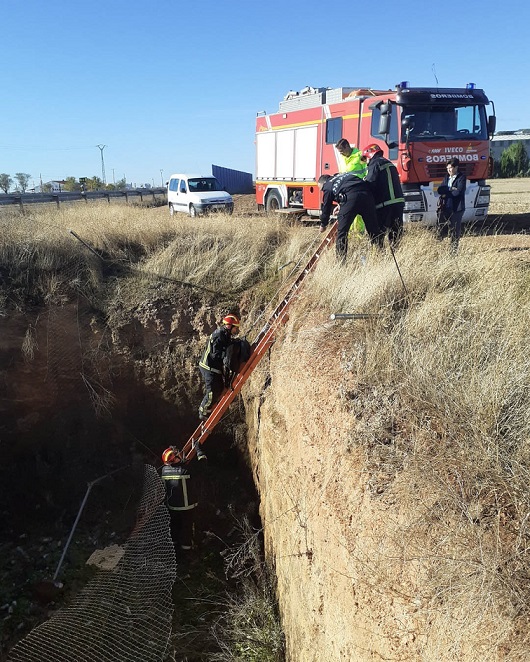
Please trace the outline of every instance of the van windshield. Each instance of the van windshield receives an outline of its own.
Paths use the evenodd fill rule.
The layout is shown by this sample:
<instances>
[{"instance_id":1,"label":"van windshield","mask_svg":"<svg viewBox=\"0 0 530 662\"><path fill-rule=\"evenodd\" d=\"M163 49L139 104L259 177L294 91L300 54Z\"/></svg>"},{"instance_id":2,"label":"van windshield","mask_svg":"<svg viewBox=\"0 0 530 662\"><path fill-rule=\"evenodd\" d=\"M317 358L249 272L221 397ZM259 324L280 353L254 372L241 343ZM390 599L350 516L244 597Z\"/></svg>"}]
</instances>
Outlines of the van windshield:
<instances>
[{"instance_id":1,"label":"van windshield","mask_svg":"<svg viewBox=\"0 0 530 662\"><path fill-rule=\"evenodd\" d=\"M220 191L224 190L218 181L215 177L210 177L206 178L193 178L188 180L189 192L201 192Z\"/></svg>"}]
</instances>

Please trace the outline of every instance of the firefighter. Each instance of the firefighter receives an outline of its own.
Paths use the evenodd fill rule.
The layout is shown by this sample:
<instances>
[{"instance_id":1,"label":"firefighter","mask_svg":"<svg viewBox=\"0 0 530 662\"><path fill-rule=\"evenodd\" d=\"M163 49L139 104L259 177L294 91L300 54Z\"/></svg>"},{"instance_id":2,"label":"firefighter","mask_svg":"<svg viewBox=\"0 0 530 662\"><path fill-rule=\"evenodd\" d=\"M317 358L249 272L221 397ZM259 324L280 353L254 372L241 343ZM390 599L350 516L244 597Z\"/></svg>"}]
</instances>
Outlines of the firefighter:
<instances>
[{"instance_id":1,"label":"firefighter","mask_svg":"<svg viewBox=\"0 0 530 662\"><path fill-rule=\"evenodd\" d=\"M382 232L378 238L382 248L385 235L388 233L389 244L392 248L396 247L403 233L403 220L404 198L398 172L393 163L384 157L381 147L376 144L372 144L363 149L363 155L368 161L368 172L365 180L371 184L375 203L378 222Z\"/></svg>"},{"instance_id":2,"label":"firefighter","mask_svg":"<svg viewBox=\"0 0 530 662\"><path fill-rule=\"evenodd\" d=\"M219 397L223 389L225 376L230 372L229 357L227 357L227 351L231 344L237 342L235 337L239 332L240 320L235 314L229 314L223 318L221 326L213 332L209 338L207 346L199 363L199 369L204 380L204 396L199 408L199 417L203 422L209 417L213 405Z\"/></svg>"},{"instance_id":3,"label":"firefighter","mask_svg":"<svg viewBox=\"0 0 530 662\"><path fill-rule=\"evenodd\" d=\"M194 541L194 533L193 510L198 506L198 502L194 501L190 487L190 472L176 452L170 447L163 452L162 459L164 463L161 476L164 483L166 498L166 503L171 516L171 534L176 549L186 552L192 550Z\"/></svg>"},{"instance_id":4,"label":"firefighter","mask_svg":"<svg viewBox=\"0 0 530 662\"><path fill-rule=\"evenodd\" d=\"M357 214L362 216L367 231L372 242L377 244L380 231L370 184L351 173L344 173L332 176L322 175L318 181L318 186L323 195L320 218L320 232L325 231L330 219L334 201L339 203L338 224L336 243L337 257L342 261L346 259L348 244L348 232Z\"/></svg>"},{"instance_id":5,"label":"firefighter","mask_svg":"<svg viewBox=\"0 0 530 662\"><path fill-rule=\"evenodd\" d=\"M348 140L342 138L337 142L335 146L342 158L342 163L339 163L339 169L341 173L348 172L354 174L362 179L365 178L367 171L367 167L362 154L359 149L351 146Z\"/></svg>"}]
</instances>

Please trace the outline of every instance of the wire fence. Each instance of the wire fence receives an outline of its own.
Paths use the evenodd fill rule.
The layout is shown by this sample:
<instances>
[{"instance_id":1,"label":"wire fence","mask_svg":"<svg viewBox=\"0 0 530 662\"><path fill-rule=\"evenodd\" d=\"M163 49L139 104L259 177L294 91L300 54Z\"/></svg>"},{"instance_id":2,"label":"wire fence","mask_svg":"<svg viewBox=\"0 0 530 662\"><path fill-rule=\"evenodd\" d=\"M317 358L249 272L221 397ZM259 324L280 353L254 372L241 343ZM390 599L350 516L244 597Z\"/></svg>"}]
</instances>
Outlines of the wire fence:
<instances>
[{"instance_id":1,"label":"wire fence","mask_svg":"<svg viewBox=\"0 0 530 662\"><path fill-rule=\"evenodd\" d=\"M145 464L143 492L137 513L136 524L123 549L123 553L112 569L99 570L97 574L68 606L58 611L47 621L34 629L12 649L7 662L158 662L164 659L170 636L173 612L172 587L176 577L176 559L170 532L168 511L164 503L164 489L156 468Z\"/></svg>"}]
</instances>

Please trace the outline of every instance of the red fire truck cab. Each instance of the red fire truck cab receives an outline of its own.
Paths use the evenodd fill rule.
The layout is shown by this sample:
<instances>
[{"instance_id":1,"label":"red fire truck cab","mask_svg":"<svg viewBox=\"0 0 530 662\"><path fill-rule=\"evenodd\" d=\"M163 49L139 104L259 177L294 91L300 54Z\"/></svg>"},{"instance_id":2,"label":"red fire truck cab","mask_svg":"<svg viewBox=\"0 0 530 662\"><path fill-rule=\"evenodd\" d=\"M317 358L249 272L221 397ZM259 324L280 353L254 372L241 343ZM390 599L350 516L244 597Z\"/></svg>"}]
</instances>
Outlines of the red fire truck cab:
<instances>
[{"instance_id":1,"label":"red fire truck cab","mask_svg":"<svg viewBox=\"0 0 530 662\"><path fill-rule=\"evenodd\" d=\"M384 155L396 165L403 186L405 201L405 220L431 224L435 223L438 198L436 191L446 172L446 162L455 155L460 161L460 169L467 178L465 221L479 220L487 215L490 198L490 188L486 182L492 163L489 152L489 140L495 129L495 114L488 116L487 107L490 103L484 92L471 83L464 88L413 88L403 81L393 90L375 90L367 88L306 88L300 93L290 92L279 105L279 112L272 114L259 113L256 120L256 195L258 206L270 211L296 209L318 217L320 205L320 194L316 183L321 174L335 174L341 170L341 158L335 146L342 137L361 150L372 142L381 145Z\"/></svg>"}]
</instances>

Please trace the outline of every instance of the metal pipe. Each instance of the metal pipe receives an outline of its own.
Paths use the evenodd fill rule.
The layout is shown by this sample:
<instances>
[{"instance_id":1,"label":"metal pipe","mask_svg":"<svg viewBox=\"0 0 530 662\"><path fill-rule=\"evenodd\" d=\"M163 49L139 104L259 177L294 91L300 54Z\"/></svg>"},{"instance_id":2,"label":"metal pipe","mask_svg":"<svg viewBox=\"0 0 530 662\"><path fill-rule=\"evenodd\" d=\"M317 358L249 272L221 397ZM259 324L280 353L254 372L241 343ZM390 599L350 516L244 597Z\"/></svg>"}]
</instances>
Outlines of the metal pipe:
<instances>
[{"instance_id":1,"label":"metal pipe","mask_svg":"<svg viewBox=\"0 0 530 662\"><path fill-rule=\"evenodd\" d=\"M127 467L125 466L110 472L88 483L86 492L71 530L54 575L52 581L55 582L63 563L65 557L78 523L87 501L91 490L94 485L111 475L116 473Z\"/></svg>"},{"instance_id":2,"label":"metal pipe","mask_svg":"<svg viewBox=\"0 0 530 662\"><path fill-rule=\"evenodd\" d=\"M368 319L380 317L380 314L351 313L334 313L330 315L330 320L351 319Z\"/></svg>"},{"instance_id":3,"label":"metal pipe","mask_svg":"<svg viewBox=\"0 0 530 662\"><path fill-rule=\"evenodd\" d=\"M403 278L396 258L395 253L393 249L391 244L389 244L390 250L394 260L397 270L403 286L405 292L407 297L409 296L409 293L407 289Z\"/></svg>"}]
</instances>

